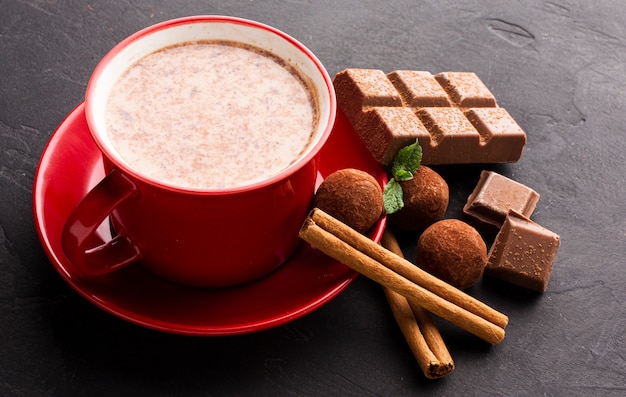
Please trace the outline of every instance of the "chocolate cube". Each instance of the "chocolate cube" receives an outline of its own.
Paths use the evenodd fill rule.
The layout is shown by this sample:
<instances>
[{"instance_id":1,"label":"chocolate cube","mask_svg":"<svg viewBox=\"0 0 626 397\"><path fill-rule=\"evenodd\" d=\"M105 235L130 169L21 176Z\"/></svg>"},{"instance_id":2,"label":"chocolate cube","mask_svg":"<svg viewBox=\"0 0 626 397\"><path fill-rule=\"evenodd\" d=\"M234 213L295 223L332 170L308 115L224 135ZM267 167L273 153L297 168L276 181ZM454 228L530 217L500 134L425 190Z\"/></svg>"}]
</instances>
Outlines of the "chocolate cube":
<instances>
[{"instance_id":1,"label":"chocolate cube","mask_svg":"<svg viewBox=\"0 0 626 397\"><path fill-rule=\"evenodd\" d=\"M540 196L536 191L518 182L492 171L485 170L481 172L480 178L474 190L470 195L463 209L464 213L484 224L501 227L506 217L511 209L518 212L524 216L530 217L535 208Z\"/></svg>"},{"instance_id":2,"label":"chocolate cube","mask_svg":"<svg viewBox=\"0 0 626 397\"><path fill-rule=\"evenodd\" d=\"M560 236L541 226L516 211L510 211L507 216L489 252L485 270L485 274L538 292L544 292L547 288L557 251L560 245Z\"/></svg>"}]
</instances>

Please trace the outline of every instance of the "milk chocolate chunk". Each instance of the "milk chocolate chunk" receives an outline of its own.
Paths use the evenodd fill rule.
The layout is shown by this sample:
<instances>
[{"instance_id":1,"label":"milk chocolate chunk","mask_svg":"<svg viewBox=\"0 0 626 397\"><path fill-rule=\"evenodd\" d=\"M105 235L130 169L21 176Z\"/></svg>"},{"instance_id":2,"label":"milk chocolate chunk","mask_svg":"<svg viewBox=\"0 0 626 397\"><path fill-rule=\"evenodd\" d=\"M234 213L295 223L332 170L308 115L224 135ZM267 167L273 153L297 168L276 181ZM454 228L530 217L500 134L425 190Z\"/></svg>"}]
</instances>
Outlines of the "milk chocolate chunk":
<instances>
[{"instance_id":1,"label":"milk chocolate chunk","mask_svg":"<svg viewBox=\"0 0 626 397\"><path fill-rule=\"evenodd\" d=\"M463 212L473 218L485 224L491 225L500 228L509 212L512 209L529 218L535 208L540 196L536 191L518 182L492 171L485 170L481 172L480 178L474 190L470 195L463 209Z\"/></svg>"},{"instance_id":2,"label":"milk chocolate chunk","mask_svg":"<svg viewBox=\"0 0 626 397\"><path fill-rule=\"evenodd\" d=\"M489 252L485 274L538 292L544 292L547 288L557 251L560 245L560 236L532 221L523 215L515 211L510 211Z\"/></svg>"},{"instance_id":3,"label":"milk chocolate chunk","mask_svg":"<svg viewBox=\"0 0 626 397\"><path fill-rule=\"evenodd\" d=\"M417 139L423 150L422 164L501 163L519 161L526 142L526 135L506 110L498 106L494 97L487 87L474 73L458 72L449 72L433 75L429 72L400 70L385 75L382 71L371 69L347 69L335 75L334 84L339 105L376 159L383 165L389 165L395 155L394 151ZM370 114L384 107L387 117ZM408 117L407 109L418 117ZM403 122L397 122L400 116Z\"/></svg>"}]
</instances>

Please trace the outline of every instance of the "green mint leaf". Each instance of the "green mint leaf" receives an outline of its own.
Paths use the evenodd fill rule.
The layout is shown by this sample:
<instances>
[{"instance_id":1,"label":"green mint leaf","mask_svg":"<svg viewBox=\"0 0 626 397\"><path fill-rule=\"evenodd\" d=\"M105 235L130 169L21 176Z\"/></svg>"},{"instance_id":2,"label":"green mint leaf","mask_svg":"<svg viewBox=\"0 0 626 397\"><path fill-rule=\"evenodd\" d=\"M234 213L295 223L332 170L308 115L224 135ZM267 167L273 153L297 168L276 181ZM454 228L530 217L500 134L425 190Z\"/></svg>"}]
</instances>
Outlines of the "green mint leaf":
<instances>
[{"instance_id":1,"label":"green mint leaf","mask_svg":"<svg viewBox=\"0 0 626 397\"><path fill-rule=\"evenodd\" d=\"M394 179L398 181L404 181L412 179L414 174L419 167L422 157L422 149L417 139L414 144L409 145L399 150L393 161L391 172Z\"/></svg>"},{"instance_id":2,"label":"green mint leaf","mask_svg":"<svg viewBox=\"0 0 626 397\"><path fill-rule=\"evenodd\" d=\"M409 180L413 178L413 173L410 172L404 169L398 169L394 174L394 178L398 181L405 181Z\"/></svg>"},{"instance_id":3,"label":"green mint leaf","mask_svg":"<svg viewBox=\"0 0 626 397\"><path fill-rule=\"evenodd\" d=\"M391 178L384 188L383 195L383 202L386 213L390 215L398 211L404 207L403 198L403 193L401 185L393 178Z\"/></svg>"}]
</instances>

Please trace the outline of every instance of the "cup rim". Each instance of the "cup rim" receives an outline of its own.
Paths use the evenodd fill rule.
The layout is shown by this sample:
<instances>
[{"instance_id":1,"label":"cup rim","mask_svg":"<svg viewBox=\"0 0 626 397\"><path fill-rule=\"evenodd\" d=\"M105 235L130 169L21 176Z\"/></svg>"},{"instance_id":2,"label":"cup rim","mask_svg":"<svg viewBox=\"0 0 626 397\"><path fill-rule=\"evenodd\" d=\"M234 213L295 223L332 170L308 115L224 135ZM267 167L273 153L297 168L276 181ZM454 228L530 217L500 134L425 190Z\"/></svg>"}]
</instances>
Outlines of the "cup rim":
<instances>
[{"instance_id":1,"label":"cup rim","mask_svg":"<svg viewBox=\"0 0 626 397\"><path fill-rule=\"evenodd\" d=\"M223 195L253 191L276 183L284 180L315 159L331 134L335 122L337 105L333 83L327 71L316 55L299 41L281 30L260 22L232 16L214 15L197 15L167 20L144 28L130 35L111 48L98 63L89 80L86 91L85 102L85 113L91 134L96 144L105 157L125 173L147 184L171 191L204 195ZM159 31L182 25L197 23L229 23L242 25L267 31L272 34L280 37L306 55L317 70L325 84L329 101L329 107L328 116L319 122L326 125L315 143L309 147L306 153L286 168L266 179L239 186L223 188L200 188L185 186L178 186L161 181L142 174L130 167L115 154L110 153L98 134L93 131L95 124L95 110L92 105L96 90L97 82L107 67L116 56L136 40ZM325 87L317 87L318 90Z\"/></svg>"}]
</instances>

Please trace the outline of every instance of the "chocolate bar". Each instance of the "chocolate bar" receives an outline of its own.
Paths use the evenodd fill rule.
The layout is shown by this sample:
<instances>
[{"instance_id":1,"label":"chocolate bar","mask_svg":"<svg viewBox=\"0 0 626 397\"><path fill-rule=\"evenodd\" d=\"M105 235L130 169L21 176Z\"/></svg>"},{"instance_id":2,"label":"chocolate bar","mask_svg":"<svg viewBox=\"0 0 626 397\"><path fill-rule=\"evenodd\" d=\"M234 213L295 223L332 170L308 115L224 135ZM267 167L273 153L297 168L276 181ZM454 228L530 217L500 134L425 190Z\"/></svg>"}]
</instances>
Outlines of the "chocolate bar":
<instances>
[{"instance_id":1,"label":"chocolate bar","mask_svg":"<svg viewBox=\"0 0 626 397\"><path fill-rule=\"evenodd\" d=\"M479 180L474 190L470 195L463 209L463 212L473 218L485 224L491 225L500 228L511 209L516 211L527 217L530 217L535 208L540 196L536 191L518 182L492 171L482 170Z\"/></svg>"},{"instance_id":2,"label":"chocolate bar","mask_svg":"<svg viewBox=\"0 0 626 397\"><path fill-rule=\"evenodd\" d=\"M511 210L508 214L489 252L485 270L485 274L538 292L544 292L547 288L551 274L555 257L560 244L560 236L532 221L518 212Z\"/></svg>"},{"instance_id":3,"label":"chocolate bar","mask_svg":"<svg viewBox=\"0 0 626 397\"><path fill-rule=\"evenodd\" d=\"M418 140L423 150L422 164L505 163L519 160L526 142L526 134L505 109L498 106L492 93L474 73L458 72L447 72L434 75L424 71L395 71L386 75L379 69L346 69L336 75L333 81L339 106L346 115L376 160L384 165L390 164L399 149Z\"/></svg>"}]
</instances>

